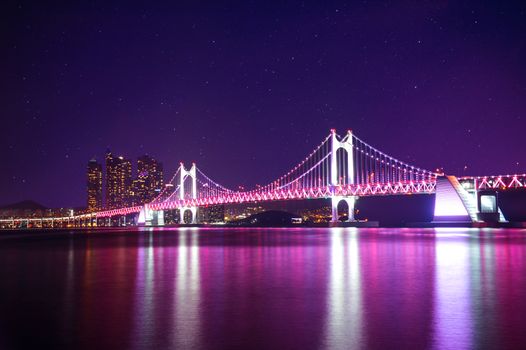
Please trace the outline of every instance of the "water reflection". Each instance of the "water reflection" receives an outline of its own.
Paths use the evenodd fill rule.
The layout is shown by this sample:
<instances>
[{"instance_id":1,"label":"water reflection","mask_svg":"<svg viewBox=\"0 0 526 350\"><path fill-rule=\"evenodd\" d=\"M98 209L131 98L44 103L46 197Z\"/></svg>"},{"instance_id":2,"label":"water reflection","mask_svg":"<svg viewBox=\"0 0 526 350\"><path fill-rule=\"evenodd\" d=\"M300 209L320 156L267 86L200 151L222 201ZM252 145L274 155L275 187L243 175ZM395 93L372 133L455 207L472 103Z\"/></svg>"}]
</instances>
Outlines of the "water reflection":
<instances>
[{"instance_id":1,"label":"water reflection","mask_svg":"<svg viewBox=\"0 0 526 350\"><path fill-rule=\"evenodd\" d=\"M434 343L436 349L470 349L472 346L472 326L470 289L469 246L463 241L455 239L443 240L437 244L436 253L436 287L434 297L435 320L434 321L435 326Z\"/></svg>"},{"instance_id":2,"label":"water reflection","mask_svg":"<svg viewBox=\"0 0 526 350\"><path fill-rule=\"evenodd\" d=\"M526 232L518 230L434 229L334 229L175 229L66 235L55 239L27 238L4 240L0 250L0 302L0 322L0 339L4 348L35 348L33 342L47 348L69 347L81 349L152 348L320 349L377 348L422 349L521 348L526 341L523 324L526 307Z\"/></svg>"},{"instance_id":3,"label":"water reflection","mask_svg":"<svg viewBox=\"0 0 526 350\"><path fill-rule=\"evenodd\" d=\"M184 229L179 231L178 237L177 260L177 274L175 279L174 302L174 307L172 311L174 328L172 344L177 349L199 349L200 333L200 298L199 243L198 232L192 229Z\"/></svg>"},{"instance_id":4,"label":"water reflection","mask_svg":"<svg viewBox=\"0 0 526 350\"><path fill-rule=\"evenodd\" d=\"M362 339L362 305L361 286L360 261L357 233L357 229L334 228L330 236L330 261L329 270L330 276L326 303L327 309L325 324L325 336L324 347L329 349L338 348L347 349L360 347Z\"/></svg>"},{"instance_id":5,"label":"water reflection","mask_svg":"<svg viewBox=\"0 0 526 350\"><path fill-rule=\"evenodd\" d=\"M155 338L155 328L154 305L155 301L154 286L154 268L155 262L154 255L153 236L153 232L147 232L142 240L144 245L139 246L137 250L135 289L134 314L133 331L131 335L133 338L132 345L137 349L143 348L144 346L153 342Z\"/></svg>"},{"instance_id":6,"label":"water reflection","mask_svg":"<svg viewBox=\"0 0 526 350\"><path fill-rule=\"evenodd\" d=\"M495 278L495 243L492 236L482 233L470 236L469 248L470 260L470 264L469 268L471 292L473 322L473 328L476 333L473 337L473 341L477 343L472 345L477 348L483 348L485 344L490 344L495 342L496 313Z\"/></svg>"}]
</instances>

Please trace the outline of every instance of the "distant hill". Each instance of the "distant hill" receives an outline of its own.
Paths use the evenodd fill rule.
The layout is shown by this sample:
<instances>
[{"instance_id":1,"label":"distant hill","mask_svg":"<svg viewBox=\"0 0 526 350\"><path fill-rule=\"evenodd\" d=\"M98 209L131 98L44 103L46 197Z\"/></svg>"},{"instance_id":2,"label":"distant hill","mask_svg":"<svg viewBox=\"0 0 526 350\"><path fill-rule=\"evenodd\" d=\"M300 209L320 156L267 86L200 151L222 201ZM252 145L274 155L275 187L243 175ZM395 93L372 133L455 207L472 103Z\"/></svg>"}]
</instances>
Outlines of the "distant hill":
<instances>
[{"instance_id":1,"label":"distant hill","mask_svg":"<svg viewBox=\"0 0 526 350\"><path fill-rule=\"evenodd\" d=\"M30 200L24 200L24 201L2 206L0 206L0 210L43 210L48 208L34 201Z\"/></svg>"}]
</instances>

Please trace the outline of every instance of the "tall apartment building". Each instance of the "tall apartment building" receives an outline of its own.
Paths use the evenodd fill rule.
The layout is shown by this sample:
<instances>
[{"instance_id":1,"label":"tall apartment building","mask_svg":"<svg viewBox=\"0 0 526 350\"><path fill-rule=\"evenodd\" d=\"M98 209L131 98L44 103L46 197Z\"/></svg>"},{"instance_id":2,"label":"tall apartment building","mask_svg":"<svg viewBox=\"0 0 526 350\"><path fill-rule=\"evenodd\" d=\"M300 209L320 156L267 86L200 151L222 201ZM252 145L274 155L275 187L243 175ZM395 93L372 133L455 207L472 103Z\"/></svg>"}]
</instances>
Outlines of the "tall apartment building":
<instances>
[{"instance_id":1,"label":"tall apartment building","mask_svg":"<svg viewBox=\"0 0 526 350\"><path fill-rule=\"evenodd\" d=\"M107 150L106 157L106 185L105 208L110 209L119 208L128 206L130 202L132 181L131 173L132 173L131 161L121 156L117 157L113 156L111 152Z\"/></svg>"},{"instance_id":2,"label":"tall apartment building","mask_svg":"<svg viewBox=\"0 0 526 350\"><path fill-rule=\"evenodd\" d=\"M162 163L147 155L145 155L138 158L137 163L137 180L144 185L144 187L141 198L142 203L146 203L152 201L159 194L163 187L163 167Z\"/></svg>"},{"instance_id":3,"label":"tall apartment building","mask_svg":"<svg viewBox=\"0 0 526 350\"><path fill-rule=\"evenodd\" d=\"M87 208L89 212L93 212L102 209L102 165L98 163L94 158L88 162L87 171Z\"/></svg>"}]
</instances>

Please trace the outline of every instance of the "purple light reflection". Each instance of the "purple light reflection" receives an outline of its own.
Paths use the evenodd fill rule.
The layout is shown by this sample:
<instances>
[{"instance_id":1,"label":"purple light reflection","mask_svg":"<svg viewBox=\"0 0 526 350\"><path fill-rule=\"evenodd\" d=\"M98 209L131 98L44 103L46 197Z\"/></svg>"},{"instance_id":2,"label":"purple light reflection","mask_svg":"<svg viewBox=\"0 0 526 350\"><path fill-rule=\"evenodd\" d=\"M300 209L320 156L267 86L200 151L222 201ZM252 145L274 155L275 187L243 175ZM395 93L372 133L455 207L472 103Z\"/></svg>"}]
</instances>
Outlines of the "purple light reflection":
<instances>
[{"instance_id":1,"label":"purple light reflection","mask_svg":"<svg viewBox=\"0 0 526 350\"><path fill-rule=\"evenodd\" d=\"M434 296L434 349L472 349L471 341L473 334L473 320L471 315L470 292L469 246L462 240L452 237L440 237L441 229L437 229L436 262L436 286ZM469 229L459 233L469 234Z\"/></svg>"},{"instance_id":2,"label":"purple light reflection","mask_svg":"<svg viewBox=\"0 0 526 350\"><path fill-rule=\"evenodd\" d=\"M3 240L0 251L0 297L11 302L0 304L3 338L13 348L26 348L29 341L35 340L51 348L61 345L79 349L140 348L297 348L308 349L331 348L436 348L480 348L487 345L492 348L520 348L526 341L522 319L526 313L526 230L431 229L200 229L144 230L138 233L114 232L69 236L64 240L21 239ZM58 320L54 322L42 321L39 315ZM33 333L33 338L29 340L25 332Z\"/></svg>"}]
</instances>

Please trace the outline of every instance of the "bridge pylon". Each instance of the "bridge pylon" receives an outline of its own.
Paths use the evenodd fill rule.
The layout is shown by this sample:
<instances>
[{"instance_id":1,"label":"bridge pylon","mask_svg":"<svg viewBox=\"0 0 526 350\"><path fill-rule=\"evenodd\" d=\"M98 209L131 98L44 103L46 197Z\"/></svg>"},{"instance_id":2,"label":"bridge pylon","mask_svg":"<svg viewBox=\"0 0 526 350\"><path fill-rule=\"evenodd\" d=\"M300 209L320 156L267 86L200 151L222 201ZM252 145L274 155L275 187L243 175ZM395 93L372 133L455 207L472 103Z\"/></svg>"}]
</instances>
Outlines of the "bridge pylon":
<instances>
[{"instance_id":1,"label":"bridge pylon","mask_svg":"<svg viewBox=\"0 0 526 350\"><path fill-rule=\"evenodd\" d=\"M179 198L180 200L191 199L197 199L197 174L196 167L195 163L192 163L192 167L188 170L186 170L183 163L181 161L180 166L180 175ZM180 211L180 224L184 223L184 216L185 212L189 210L192 216L190 224L197 224L197 207L193 206L188 206L186 207L181 207L179 211ZM184 188L185 181L189 176L191 179L191 193L189 194L185 193L185 186Z\"/></svg>"},{"instance_id":2,"label":"bridge pylon","mask_svg":"<svg viewBox=\"0 0 526 350\"><path fill-rule=\"evenodd\" d=\"M336 132L333 128L331 131L331 184L334 186L340 185L341 183L338 177L339 171L339 165L342 165L346 167L343 172L346 176L346 180L348 185L354 184L354 173L353 150L353 142L352 131L348 129L347 135L340 141L337 137ZM346 160L343 164L338 164L337 151L340 149L344 149L347 155Z\"/></svg>"},{"instance_id":3,"label":"bridge pylon","mask_svg":"<svg viewBox=\"0 0 526 350\"><path fill-rule=\"evenodd\" d=\"M352 131L348 130L347 134L339 141L335 130L331 129L331 152L330 161L331 167L330 176L330 182L333 188L333 194L334 192L334 187L342 185L354 185L354 168L353 145L353 138ZM345 201L348 206L348 221L354 221L354 211L356 196L337 196L333 195L331 198L332 216L332 222L339 222L338 205L341 201ZM337 152L340 149L344 149L346 154L345 161L341 162L338 161ZM340 172L345 175L342 184L342 178L339 177ZM343 171L340 167L344 167Z\"/></svg>"}]
</instances>

